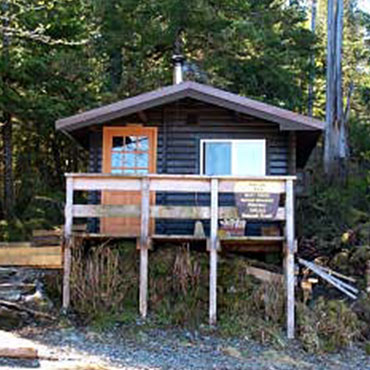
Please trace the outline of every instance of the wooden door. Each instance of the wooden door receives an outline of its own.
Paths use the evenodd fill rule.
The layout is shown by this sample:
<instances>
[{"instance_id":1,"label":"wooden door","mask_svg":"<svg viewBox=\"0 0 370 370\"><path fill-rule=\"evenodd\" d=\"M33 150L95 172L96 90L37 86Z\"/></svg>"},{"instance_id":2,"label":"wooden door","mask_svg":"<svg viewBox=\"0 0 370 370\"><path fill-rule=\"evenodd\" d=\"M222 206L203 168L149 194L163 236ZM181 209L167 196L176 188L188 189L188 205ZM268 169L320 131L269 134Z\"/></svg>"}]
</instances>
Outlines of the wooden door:
<instances>
[{"instance_id":1,"label":"wooden door","mask_svg":"<svg viewBox=\"0 0 370 370\"><path fill-rule=\"evenodd\" d=\"M157 131L157 128L152 128L140 126L128 126L124 127L105 127L103 131L103 173L108 173L120 175L143 175L156 172ZM100 222L101 233L113 235L132 236L136 236L140 235L140 217L121 218L102 218ZM133 191L102 191L102 204L116 205L120 204L129 205L141 205L141 192ZM153 192L150 196L151 205L155 203L155 195ZM151 229L153 230L155 222L151 221Z\"/></svg>"}]
</instances>

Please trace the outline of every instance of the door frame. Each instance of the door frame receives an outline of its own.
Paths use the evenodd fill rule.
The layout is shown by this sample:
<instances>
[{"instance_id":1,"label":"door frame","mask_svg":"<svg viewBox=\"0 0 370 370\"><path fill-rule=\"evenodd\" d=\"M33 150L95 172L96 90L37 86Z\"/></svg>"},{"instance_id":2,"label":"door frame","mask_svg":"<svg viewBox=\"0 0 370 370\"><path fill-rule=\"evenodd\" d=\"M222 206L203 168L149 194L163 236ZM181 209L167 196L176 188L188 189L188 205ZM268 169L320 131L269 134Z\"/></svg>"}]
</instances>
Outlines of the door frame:
<instances>
[{"instance_id":1,"label":"door frame","mask_svg":"<svg viewBox=\"0 0 370 370\"><path fill-rule=\"evenodd\" d=\"M135 176L135 174L111 174L111 167L112 139L115 136L148 136L149 140L149 148L148 152L149 158L148 169L148 173L156 173L157 155L157 138L158 128L139 125L129 125L127 126L109 126L103 128L102 162L102 173L110 174L112 176ZM109 218L100 218L100 231L106 234L117 235L114 231L114 223L118 221L109 221ZM120 231L118 235L131 237L140 235L140 229L133 232L126 228L130 218L125 218L126 220L122 226L122 232ZM110 190L103 190L101 196L101 204L105 204L108 201ZM155 192L150 192L150 204L155 205ZM150 233L154 232L155 224L154 219L150 218ZM117 191L116 193L125 193L127 197L129 193L142 193L138 192ZM124 202L121 204L129 204Z\"/></svg>"}]
</instances>

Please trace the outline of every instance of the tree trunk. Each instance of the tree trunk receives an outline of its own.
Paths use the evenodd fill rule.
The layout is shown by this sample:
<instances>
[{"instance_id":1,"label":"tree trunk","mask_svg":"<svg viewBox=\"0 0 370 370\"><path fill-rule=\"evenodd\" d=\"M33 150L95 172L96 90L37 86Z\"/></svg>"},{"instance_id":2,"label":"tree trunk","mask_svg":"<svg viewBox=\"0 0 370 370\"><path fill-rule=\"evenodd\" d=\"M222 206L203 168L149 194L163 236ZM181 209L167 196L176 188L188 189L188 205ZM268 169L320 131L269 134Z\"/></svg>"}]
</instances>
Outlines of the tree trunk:
<instances>
[{"instance_id":1,"label":"tree trunk","mask_svg":"<svg viewBox=\"0 0 370 370\"><path fill-rule=\"evenodd\" d=\"M13 215L14 202L13 183L12 153L12 120L10 114L4 114L4 119L2 131L3 147L3 154L4 176L4 211L5 217L8 221L12 219Z\"/></svg>"},{"instance_id":2,"label":"tree trunk","mask_svg":"<svg viewBox=\"0 0 370 370\"><path fill-rule=\"evenodd\" d=\"M333 85L334 81L333 70L333 45L334 21L333 17L334 13L334 0L328 0L327 23L327 60L326 83L326 122L325 135L324 158L324 169L326 174L329 174L331 166L333 156L332 149L332 131L333 127L332 125L334 113L333 110Z\"/></svg>"},{"instance_id":3,"label":"tree trunk","mask_svg":"<svg viewBox=\"0 0 370 370\"><path fill-rule=\"evenodd\" d=\"M348 148L346 115L343 110L342 68L342 53L343 21L343 0L328 0L327 40L327 70L326 93L326 123L325 136L324 159L324 166L325 172L330 179L339 178L344 181L346 175L346 165L349 152Z\"/></svg>"},{"instance_id":4,"label":"tree trunk","mask_svg":"<svg viewBox=\"0 0 370 370\"><path fill-rule=\"evenodd\" d=\"M314 90L315 74L315 56L314 51L313 51L310 57L310 68L309 81L308 102L308 115L312 117L313 113L313 109L315 94ZM312 0L311 15L311 31L315 36L316 30L316 26L317 4L317 0Z\"/></svg>"},{"instance_id":5,"label":"tree trunk","mask_svg":"<svg viewBox=\"0 0 370 370\"><path fill-rule=\"evenodd\" d=\"M13 215L14 200L13 185L12 153L12 118L10 112L3 111L3 125L2 129L3 149L4 180L4 197L3 201L5 218L8 220L12 219ZM3 31L3 48L4 70L5 70L3 78L3 94L7 95L7 77L6 75L9 69L9 43L10 45L9 35ZM3 24L4 28L9 26L9 4L6 0L2 2L3 18Z\"/></svg>"}]
</instances>

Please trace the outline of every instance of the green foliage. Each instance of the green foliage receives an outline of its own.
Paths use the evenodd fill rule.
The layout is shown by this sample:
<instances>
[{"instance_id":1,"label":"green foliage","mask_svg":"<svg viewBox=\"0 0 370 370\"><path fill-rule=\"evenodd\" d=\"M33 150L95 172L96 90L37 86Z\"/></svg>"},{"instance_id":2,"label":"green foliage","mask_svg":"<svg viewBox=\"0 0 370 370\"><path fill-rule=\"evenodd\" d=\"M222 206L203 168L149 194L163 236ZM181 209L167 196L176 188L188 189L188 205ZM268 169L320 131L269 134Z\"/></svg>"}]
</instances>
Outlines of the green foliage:
<instances>
[{"instance_id":1,"label":"green foliage","mask_svg":"<svg viewBox=\"0 0 370 370\"><path fill-rule=\"evenodd\" d=\"M318 247L322 252L331 252L342 248L342 237L345 232L357 227L359 223L364 222L364 215L370 214L370 200L368 192L368 179L361 176L354 176L349 178L347 184L343 185L335 184L328 186L325 180L318 173L311 187L308 196L297 200L297 213L298 235L310 238L316 238L320 244Z\"/></svg>"},{"instance_id":2,"label":"green foliage","mask_svg":"<svg viewBox=\"0 0 370 370\"><path fill-rule=\"evenodd\" d=\"M207 0L197 1L162 0L151 2L145 0L135 1L116 0L108 2L97 1L96 8L101 20L101 37L97 46L107 52L106 67L109 74L107 89L116 92L111 97L133 94L169 84L171 80L171 69L170 61L177 35L182 39L187 62L186 69L189 77L256 98L299 110L306 98L302 86L307 85L308 73L308 58L314 46L314 39L305 26L305 13L300 7L284 7L284 1L224 1L216 3Z\"/></svg>"},{"instance_id":3,"label":"green foliage","mask_svg":"<svg viewBox=\"0 0 370 370\"><path fill-rule=\"evenodd\" d=\"M316 301L312 309L300 303L297 306L297 314L299 337L303 346L308 352L329 351L335 351L341 348L349 347L357 340L361 337L361 329L364 323L360 321L356 314L345 302L338 300L326 300L322 297Z\"/></svg>"},{"instance_id":4,"label":"green foliage","mask_svg":"<svg viewBox=\"0 0 370 370\"><path fill-rule=\"evenodd\" d=\"M84 323L94 321L97 327L102 327L106 325L111 324L121 318L125 311L137 306L138 278L138 270L137 251L134 243L123 243L114 245L108 243L90 247L87 245L77 246L74 248L71 278L71 300L73 304L73 308L79 315Z\"/></svg>"},{"instance_id":5,"label":"green foliage","mask_svg":"<svg viewBox=\"0 0 370 370\"><path fill-rule=\"evenodd\" d=\"M195 327L199 325L207 320L208 295L208 261L207 256L203 253L191 252L185 247L179 249L173 245L166 248L162 248L152 254L149 275L150 294L149 299L151 312L153 312L155 320L161 324L187 325Z\"/></svg>"}]
</instances>

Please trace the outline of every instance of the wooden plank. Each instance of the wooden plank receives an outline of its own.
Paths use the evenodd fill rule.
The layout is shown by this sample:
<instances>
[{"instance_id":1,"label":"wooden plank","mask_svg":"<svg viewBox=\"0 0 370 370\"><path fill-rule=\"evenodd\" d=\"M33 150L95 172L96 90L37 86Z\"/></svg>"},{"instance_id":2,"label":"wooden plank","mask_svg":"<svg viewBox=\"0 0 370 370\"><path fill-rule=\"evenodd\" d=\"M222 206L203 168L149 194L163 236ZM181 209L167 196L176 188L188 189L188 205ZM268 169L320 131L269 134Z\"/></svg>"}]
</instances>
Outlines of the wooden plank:
<instances>
[{"instance_id":1,"label":"wooden plank","mask_svg":"<svg viewBox=\"0 0 370 370\"><path fill-rule=\"evenodd\" d=\"M70 303L70 284L71 262L71 245L73 241L72 233L73 217L73 205L74 183L75 180L72 178L67 178L66 191L65 219L64 232L64 248L63 269L64 267L63 276L63 299L62 306L64 311L68 310Z\"/></svg>"},{"instance_id":2,"label":"wooden plank","mask_svg":"<svg viewBox=\"0 0 370 370\"><path fill-rule=\"evenodd\" d=\"M151 179L150 191L157 191L183 191L206 192L210 191L209 179L216 178L220 180L219 192L233 192L237 183L240 191L250 191L258 186L264 187L266 192L284 193L284 184L285 180L295 179L295 176L267 176L263 177L223 176L212 177L208 176L192 175L146 175L145 177ZM140 191L141 187L141 176L102 174L77 174L76 176L72 175L67 175L67 179L73 178L74 182L74 189L79 191L88 190L115 190Z\"/></svg>"},{"instance_id":3,"label":"wooden plank","mask_svg":"<svg viewBox=\"0 0 370 370\"><path fill-rule=\"evenodd\" d=\"M275 244L260 244L246 243L242 242L242 243L235 242L227 243L227 244L223 242L222 245L222 250L226 252L249 253L269 253L280 252L281 254L282 248L281 243L279 244L273 243Z\"/></svg>"},{"instance_id":4,"label":"wooden plank","mask_svg":"<svg viewBox=\"0 0 370 370\"><path fill-rule=\"evenodd\" d=\"M38 238L33 237L32 240L32 246L42 247L45 246L49 246L53 245L56 246L61 245L62 239L62 235L58 235L60 236L50 236L36 237Z\"/></svg>"},{"instance_id":5,"label":"wooden plank","mask_svg":"<svg viewBox=\"0 0 370 370\"><path fill-rule=\"evenodd\" d=\"M126 191L140 191L140 180L138 179L128 177L116 178L113 176L110 178L81 178L83 179L75 178L74 189L79 191L88 190L92 191L97 190ZM209 181L201 178L195 179L188 179L184 178L164 179L152 179L150 189L152 191L201 192L209 192L210 188ZM265 192L284 193L285 191L283 181L267 181L264 183L263 180L246 180L242 179L220 179L220 183L219 192L235 192L235 188L237 185L237 192L250 192L258 186L261 186L266 189ZM262 184L268 184L267 186Z\"/></svg>"},{"instance_id":6,"label":"wooden plank","mask_svg":"<svg viewBox=\"0 0 370 370\"><path fill-rule=\"evenodd\" d=\"M269 271L264 269L258 268L252 266L248 266L246 269L246 273L253 276L262 281L272 283L282 283L284 279L283 275Z\"/></svg>"},{"instance_id":7,"label":"wooden plank","mask_svg":"<svg viewBox=\"0 0 370 370\"><path fill-rule=\"evenodd\" d=\"M86 238L87 239L135 239L141 235L139 235L134 233L128 234L105 233L98 233L78 232L74 232L73 235L74 237L82 239Z\"/></svg>"},{"instance_id":8,"label":"wooden plank","mask_svg":"<svg viewBox=\"0 0 370 370\"><path fill-rule=\"evenodd\" d=\"M61 247L46 247L40 248L28 246L29 247L4 247L0 248L0 265L5 266L26 266L30 267L51 268L62 268L62 252Z\"/></svg>"},{"instance_id":9,"label":"wooden plank","mask_svg":"<svg viewBox=\"0 0 370 370\"><path fill-rule=\"evenodd\" d=\"M287 320L287 335L288 339L293 339L295 331L295 312L294 269L295 234L294 229L294 197L293 180L286 180L286 202L285 206L286 214L286 239L285 264L286 292Z\"/></svg>"},{"instance_id":10,"label":"wooden plank","mask_svg":"<svg viewBox=\"0 0 370 370\"><path fill-rule=\"evenodd\" d=\"M69 237L65 242L64 247L64 251L63 266L64 270L63 279L63 296L62 307L65 312L67 312L69 308L70 302L70 280L72 256L71 255L71 245L73 242L73 237Z\"/></svg>"},{"instance_id":11,"label":"wooden plank","mask_svg":"<svg viewBox=\"0 0 370 370\"><path fill-rule=\"evenodd\" d=\"M144 176L136 175L124 175L105 173L66 173L65 176L67 178L82 179L90 178L88 179L104 179L108 178L119 179L135 179L140 181L144 177L152 179L159 179L182 180L198 180L196 179L208 180L208 181L214 178L221 180L236 180L234 181L246 180L274 182L279 181L296 180L296 176L232 176L228 175L220 176L193 175L189 174L149 174Z\"/></svg>"},{"instance_id":12,"label":"wooden plank","mask_svg":"<svg viewBox=\"0 0 370 370\"><path fill-rule=\"evenodd\" d=\"M141 224L140 247L140 282L139 303L139 307L140 313L143 318L146 318L147 314L148 283L148 259L149 237L150 200L149 181L148 177L142 180L142 191L141 195L142 199L141 210Z\"/></svg>"},{"instance_id":13,"label":"wooden plank","mask_svg":"<svg viewBox=\"0 0 370 370\"><path fill-rule=\"evenodd\" d=\"M150 208L150 195L149 186L150 188L149 179L145 177L142 181L141 205L141 238L140 236L141 242L141 247L147 247L148 242L149 230Z\"/></svg>"},{"instance_id":14,"label":"wooden plank","mask_svg":"<svg viewBox=\"0 0 370 370\"><path fill-rule=\"evenodd\" d=\"M0 242L0 249L3 248L29 248L33 245L29 242Z\"/></svg>"},{"instance_id":15,"label":"wooden plank","mask_svg":"<svg viewBox=\"0 0 370 370\"><path fill-rule=\"evenodd\" d=\"M285 185L284 181L274 180L276 181L267 181L251 179L252 180L247 180L241 179L237 181L233 179L234 180L224 179L220 179L219 192L247 192L270 193L285 193Z\"/></svg>"},{"instance_id":16,"label":"wooden plank","mask_svg":"<svg viewBox=\"0 0 370 370\"><path fill-rule=\"evenodd\" d=\"M356 279L352 277L347 276L337 272L325 266L320 266L320 268L327 272L329 275L333 275L345 280L347 280L353 283L356 283Z\"/></svg>"},{"instance_id":17,"label":"wooden plank","mask_svg":"<svg viewBox=\"0 0 370 370\"><path fill-rule=\"evenodd\" d=\"M89 178L89 177L74 178L74 189L79 191L90 190L100 190L123 191L141 191L141 183L140 179L127 177L118 177L111 175L108 178L106 177Z\"/></svg>"},{"instance_id":18,"label":"wooden plank","mask_svg":"<svg viewBox=\"0 0 370 370\"><path fill-rule=\"evenodd\" d=\"M140 253L140 281L139 304L139 309L140 313L143 318L146 318L147 314L147 310L148 288L148 248L142 248L141 246Z\"/></svg>"},{"instance_id":19,"label":"wooden plank","mask_svg":"<svg viewBox=\"0 0 370 370\"><path fill-rule=\"evenodd\" d=\"M206 207L176 206L151 206L151 216L156 218L183 219L210 219L211 215L210 207ZM218 207L218 218L222 219L225 218L239 218L238 211L236 207ZM285 209L282 207L280 207L275 218L269 218L270 221L281 221L285 220Z\"/></svg>"},{"instance_id":20,"label":"wooden plank","mask_svg":"<svg viewBox=\"0 0 370 370\"><path fill-rule=\"evenodd\" d=\"M285 237L281 236L225 236L220 238L221 242L228 241L251 242L256 243L261 243L261 244L273 242L281 242L285 240Z\"/></svg>"},{"instance_id":21,"label":"wooden plank","mask_svg":"<svg viewBox=\"0 0 370 370\"><path fill-rule=\"evenodd\" d=\"M73 217L83 217L81 218L90 217L139 217L141 214L141 206L137 205L106 205L100 204L102 205L73 205Z\"/></svg>"},{"instance_id":22,"label":"wooden plank","mask_svg":"<svg viewBox=\"0 0 370 370\"><path fill-rule=\"evenodd\" d=\"M72 178L67 178L66 189L66 194L65 215L64 236L67 240L71 235L72 233L73 217L73 203L74 185L74 181L76 181Z\"/></svg>"},{"instance_id":23,"label":"wooden plank","mask_svg":"<svg viewBox=\"0 0 370 370\"><path fill-rule=\"evenodd\" d=\"M9 347L11 348L4 347L0 347L0 357L5 358L22 359L26 359L30 360L33 359L38 359L38 353L37 349L30 347Z\"/></svg>"},{"instance_id":24,"label":"wooden plank","mask_svg":"<svg viewBox=\"0 0 370 370\"><path fill-rule=\"evenodd\" d=\"M151 181L150 190L153 191L188 192L210 192L210 185L209 180L200 178L197 179L152 179Z\"/></svg>"},{"instance_id":25,"label":"wooden plank","mask_svg":"<svg viewBox=\"0 0 370 370\"><path fill-rule=\"evenodd\" d=\"M218 179L211 179L211 215L210 238L210 275L209 308L209 321L210 325L216 324L217 318L217 266L218 234Z\"/></svg>"},{"instance_id":26,"label":"wooden plank","mask_svg":"<svg viewBox=\"0 0 370 370\"><path fill-rule=\"evenodd\" d=\"M62 231L61 229L51 230L42 230L38 229L40 230L33 230L32 235L34 237L49 237L51 236L60 237L62 233Z\"/></svg>"},{"instance_id":27,"label":"wooden plank","mask_svg":"<svg viewBox=\"0 0 370 370\"><path fill-rule=\"evenodd\" d=\"M211 325L215 325L217 321L217 263L218 253L216 249L212 248L212 245L211 248L209 252L210 254L210 277L209 300L209 324Z\"/></svg>"},{"instance_id":28,"label":"wooden plank","mask_svg":"<svg viewBox=\"0 0 370 370\"><path fill-rule=\"evenodd\" d=\"M204 241L208 238L204 237L200 237L192 235L155 235L151 236L151 239L156 240L161 240L166 241L164 240L168 240L188 241Z\"/></svg>"},{"instance_id":29,"label":"wooden plank","mask_svg":"<svg viewBox=\"0 0 370 370\"><path fill-rule=\"evenodd\" d=\"M141 214L141 210L140 206L134 205L73 205L73 217L78 217L82 218L91 217L136 217ZM150 216L155 218L172 219L209 219L211 215L210 212L210 207L176 206L151 206L151 212ZM238 218L238 211L236 207L219 207L218 212L218 218ZM269 218L270 221L281 221L285 220L285 208L280 207L275 218L273 219Z\"/></svg>"},{"instance_id":30,"label":"wooden plank","mask_svg":"<svg viewBox=\"0 0 370 370\"><path fill-rule=\"evenodd\" d=\"M286 295L287 303L286 301L287 317L287 335L288 339L293 339L295 335L295 295L294 288L295 290L294 273L294 253L287 246L285 253L285 271L286 291Z\"/></svg>"},{"instance_id":31,"label":"wooden plank","mask_svg":"<svg viewBox=\"0 0 370 370\"><path fill-rule=\"evenodd\" d=\"M289 179L286 183L286 203L285 207L286 217L286 239L289 250L293 252L295 248L294 244L295 244L294 218L294 196L293 181Z\"/></svg>"}]
</instances>

